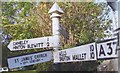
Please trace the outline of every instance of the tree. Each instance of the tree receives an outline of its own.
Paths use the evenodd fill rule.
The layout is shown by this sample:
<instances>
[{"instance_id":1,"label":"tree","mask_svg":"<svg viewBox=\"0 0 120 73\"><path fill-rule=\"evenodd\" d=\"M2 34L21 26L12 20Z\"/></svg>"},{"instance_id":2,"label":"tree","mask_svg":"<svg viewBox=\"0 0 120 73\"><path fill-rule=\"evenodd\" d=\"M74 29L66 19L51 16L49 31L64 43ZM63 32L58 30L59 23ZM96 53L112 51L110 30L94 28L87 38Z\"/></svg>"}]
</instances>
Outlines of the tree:
<instances>
[{"instance_id":1,"label":"tree","mask_svg":"<svg viewBox=\"0 0 120 73\"><path fill-rule=\"evenodd\" d=\"M104 8L106 8L106 7L100 4L96 4L91 2L86 3L84 2L76 3L58 3L65 13L63 15L61 19L61 25L65 27L69 32L70 37L68 41L67 39L67 43L63 38L61 38L63 46L60 48L65 49L63 48L68 48L84 44L88 43L93 42L98 38L103 38L107 35L104 34L104 32L110 25L110 20L105 18L107 16L108 10ZM53 3L50 3L46 2L42 3L42 2L38 4L38 8L36 8L35 4L29 3L16 3L12 2L14 3L7 3L3 4L3 10L4 12L2 18L3 16L3 26L6 31L10 34L11 34L13 38L11 40L27 39L32 38L47 36L49 35L50 36L52 35L51 28L51 23L50 16L48 13L48 11L51 7ZM52 61L51 63L39 64L32 66L32 68L37 68L42 67L41 70L53 70L48 68L51 68L47 66L52 66ZM11 52L10 55L14 56L14 55L36 51L40 51L41 49L37 49L33 50L29 50L17 52ZM92 62L85 63L87 62L79 62L79 67L83 66L84 63L84 66L88 65ZM78 65L78 63L70 63L74 68L74 70L85 70L83 69L79 69L74 67L75 65ZM24 10L20 13L15 13L18 8L18 11L23 9ZM11 23L12 19L15 22L13 23L17 23L17 25ZM65 69L67 70L67 67L69 71L70 69L71 68L67 66ZM95 70L89 67L87 69L91 70ZM8 9L6 8L10 5L10 9ZM17 19L14 17L12 16L16 16L17 14ZM46 49L42 49L43 50L50 49L48 48L44 48ZM98 62L93 62L91 63L95 64ZM5 12L8 10L8 11L10 10L10 12ZM16 6L14 10L14 8L15 4ZM62 66L65 67L65 64ZM22 18L23 20L20 19ZM5 9L6 11L4 11ZM22 30L24 31L21 31Z\"/></svg>"},{"instance_id":2,"label":"tree","mask_svg":"<svg viewBox=\"0 0 120 73\"><path fill-rule=\"evenodd\" d=\"M109 10L105 5L106 4L96 4L91 2L87 3L81 2L83 3L59 3L60 7L62 7L63 11L65 12L62 17L61 20L62 26L66 27L66 28L69 32L70 33L70 37L68 41L66 42L68 43L65 42L63 38L62 37L62 42L64 46L62 46L62 49L67 48L68 48L84 44L92 42L94 42L97 40L95 39L100 39L106 37L104 36L108 36L103 32L106 30L110 27L111 20L110 20L107 18ZM76 65L78 66L78 64L78 63L72 63L70 64L74 67L71 67L71 66L67 64L69 66L67 66L65 64L61 67L64 67L64 69L63 70L91 70L95 70L96 67L98 64L98 62L79 62L79 68L79 69L78 68L77 66L77 68L76 69ZM40 3L39 10L40 11L39 13L42 18L43 16L46 23L46 25L47 24L50 24L49 19L48 20L49 16L50 15L47 15L48 10L50 9L49 6L52 6L48 3ZM89 66L87 69L86 66L89 65L91 64L90 63L94 64L94 68L91 69L91 66ZM80 67L83 66L84 64L85 68ZM40 29L39 27L36 28ZM37 35L39 35L38 33ZM66 67L65 69L65 67L66 66Z\"/></svg>"}]
</instances>

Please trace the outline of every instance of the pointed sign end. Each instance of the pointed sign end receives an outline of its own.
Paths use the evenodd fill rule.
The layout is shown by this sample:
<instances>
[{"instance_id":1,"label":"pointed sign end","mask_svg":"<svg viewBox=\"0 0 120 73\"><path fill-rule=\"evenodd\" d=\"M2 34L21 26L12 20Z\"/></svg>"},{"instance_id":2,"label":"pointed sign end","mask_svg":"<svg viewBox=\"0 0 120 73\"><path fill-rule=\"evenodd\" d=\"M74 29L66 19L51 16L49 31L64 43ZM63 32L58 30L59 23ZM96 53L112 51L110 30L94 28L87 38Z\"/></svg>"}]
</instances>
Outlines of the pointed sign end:
<instances>
[{"instance_id":1,"label":"pointed sign end","mask_svg":"<svg viewBox=\"0 0 120 73\"><path fill-rule=\"evenodd\" d=\"M64 12L58 5L56 2L55 2L53 6L51 8L48 13L52 13L57 12L61 14L65 13Z\"/></svg>"},{"instance_id":2,"label":"pointed sign end","mask_svg":"<svg viewBox=\"0 0 120 73\"><path fill-rule=\"evenodd\" d=\"M10 51L16 51L18 49L13 49L13 42L10 42L7 47Z\"/></svg>"}]
</instances>

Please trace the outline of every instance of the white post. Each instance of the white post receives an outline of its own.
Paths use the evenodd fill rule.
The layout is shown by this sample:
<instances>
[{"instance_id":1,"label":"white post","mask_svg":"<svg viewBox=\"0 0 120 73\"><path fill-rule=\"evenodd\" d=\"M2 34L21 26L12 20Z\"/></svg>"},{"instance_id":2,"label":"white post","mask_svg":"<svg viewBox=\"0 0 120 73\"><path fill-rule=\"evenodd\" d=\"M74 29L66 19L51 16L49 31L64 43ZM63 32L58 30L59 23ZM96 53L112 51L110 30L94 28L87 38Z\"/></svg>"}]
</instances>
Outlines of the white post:
<instances>
[{"instance_id":1,"label":"white post","mask_svg":"<svg viewBox=\"0 0 120 73\"><path fill-rule=\"evenodd\" d=\"M60 48L60 32L59 31L60 27L59 24L60 26L59 21L60 15L56 13L52 13L51 17L52 19L52 30L53 36L58 36L56 38L56 42L54 43L57 43L57 47L54 47L54 51L58 51Z\"/></svg>"},{"instance_id":2,"label":"white post","mask_svg":"<svg viewBox=\"0 0 120 73\"><path fill-rule=\"evenodd\" d=\"M118 15L118 28L120 28L120 1L118 1L118 7L117 5ZM118 50L118 72L120 73L120 50ZM119 37L118 36L119 40L118 38L119 41L118 43L119 43L118 45L119 47L118 49L120 49L120 33L120 29L118 33Z\"/></svg>"},{"instance_id":3,"label":"white post","mask_svg":"<svg viewBox=\"0 0 120 73\"><path fill-rule=\"evenodd\" d=\"M50 16L52 19L52 30L53 36L57 36L56 40L58 41L54 43L57 43L57 47L54 47L54 50L57 51L60 49L60 30L59 32L60 28L60 25L59 20L61 16L61 14L63 14L64 13L62 9L56 4L58 3L54 3L54 4L51 9L50 9L48 13L53 14Z\"/></svg>"},{"instance_id":4,"label":"white post","mask_svg":"<svg viewBox=\"0 0 120 73\"><path fill-rule=\"evenodd\" d=\"M52 19L52 30L53 36L56 36L56 40L58 40L54 43L57 43L57 47L52 48L55 50L53 51L59 51L60 47L60 24L59 20L61 16L61 14L63 14L64 13L62 9L56 4L58 3L54 3L54 4L51 9L50 9L48 13L53 14L50 16ZM55 69L56 71L60 71L60 64L54 64Z\"/></svg>"},{"instance_id":5,"label":"white post","mask_svg":"<svg viewBox=\"0 0 120 73\"><path fill-rule=\"evenodd\" d=\"M1 38L1 34L0 36L0 69L2 66L2 47Z\"/></svg>"}]
</instances>

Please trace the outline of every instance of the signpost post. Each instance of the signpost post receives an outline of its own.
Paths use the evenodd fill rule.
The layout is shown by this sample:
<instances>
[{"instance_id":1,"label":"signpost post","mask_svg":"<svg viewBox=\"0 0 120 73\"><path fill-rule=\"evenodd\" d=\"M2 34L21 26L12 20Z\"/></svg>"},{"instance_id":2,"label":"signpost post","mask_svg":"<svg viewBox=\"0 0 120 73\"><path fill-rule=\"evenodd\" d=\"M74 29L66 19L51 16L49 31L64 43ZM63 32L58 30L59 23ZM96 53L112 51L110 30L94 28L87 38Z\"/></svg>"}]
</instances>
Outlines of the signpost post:
<instances>
[{"instance_id":1,"label":"signpost post","mask_svg":"<svg viewBox=\"0 0 120 73\"><path fill-rule=\"evenodd\" d=\"M118 10L118 28L120 28L120 1L118 1L118 8L117 6ZM118 50L118 72L120 73L120 50ZM118 42L119 40L118 44L119 48L117 49L120 49L120 29L118 33L119 36L118 39L119 37Z\"/></svg>"},{"instance_id":2,"label":"signpost post","mask_svg":"<svg viewBox=\"0 0 120 73\"><path fill-rule=\"evenodd\" d=\"M2 66L2 44L0 40L0 69ZM1 36L1 35L0 34L0 36ZM1 39L1 38L0 37L0 39Z\"/></svg>"},{"instance_id":3,"label":"signpost post","mask_svg":"<svg viewBox=\"0 0 120 73\"><path fill-rule=\"evenodd\" d=\"M54 51L59 51L60 47L60 31L59 33L60 28L60 24L59 20L61 16L62 15L59 15L64 13L62 9L56 4L58 3L54 3L54 4L51 9L50 9L48 13L53 14L50 16L52 19L52 30L53 36L56 36L56 42L57 46L55 48L54 46ZM56 71L60 71L60 65L59 64L55 64L55 67Z\"/></svg>"},{"instance_id":4,"label":"signpost post","mask_svg":"<svg viewBox=\"0 0 120 73\"><path fill-rule=\"evenodd\" d=\"M2 36L3 30L1 26L0 27L0 69L2 66Z\"/></svg>"}]
</instances>

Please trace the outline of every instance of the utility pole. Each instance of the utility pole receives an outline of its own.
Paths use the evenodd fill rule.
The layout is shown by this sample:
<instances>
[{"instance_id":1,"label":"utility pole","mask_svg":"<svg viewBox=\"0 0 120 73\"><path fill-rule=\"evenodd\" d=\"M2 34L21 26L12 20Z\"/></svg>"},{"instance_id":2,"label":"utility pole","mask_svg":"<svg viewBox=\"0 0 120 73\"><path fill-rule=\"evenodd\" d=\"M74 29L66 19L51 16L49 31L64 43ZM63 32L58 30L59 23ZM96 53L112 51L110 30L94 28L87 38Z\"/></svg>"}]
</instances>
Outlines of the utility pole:
<instances>
[{"instance_id":1,"label":"utility pole","mask_svg":"<svg viewBox=\"0 0 120 73\"><path fill-rule=\"evenodd\" d=\"M58 37L55 39L58 40L54 43L57 43L57 47L55 47L53 48L55 52L58 51L59 51L60 47L60 22L59 21L61 17L61 13L62 15L64 13L62 9L56 4L58 3L54 3L54 4L51 9L50 9L48 13L53 14L49 17L52 19L52 30L53 36L54 36ZM54 64L55 68L55 71L60 71L60 64Z\"/></svg>"}]
</instances>

